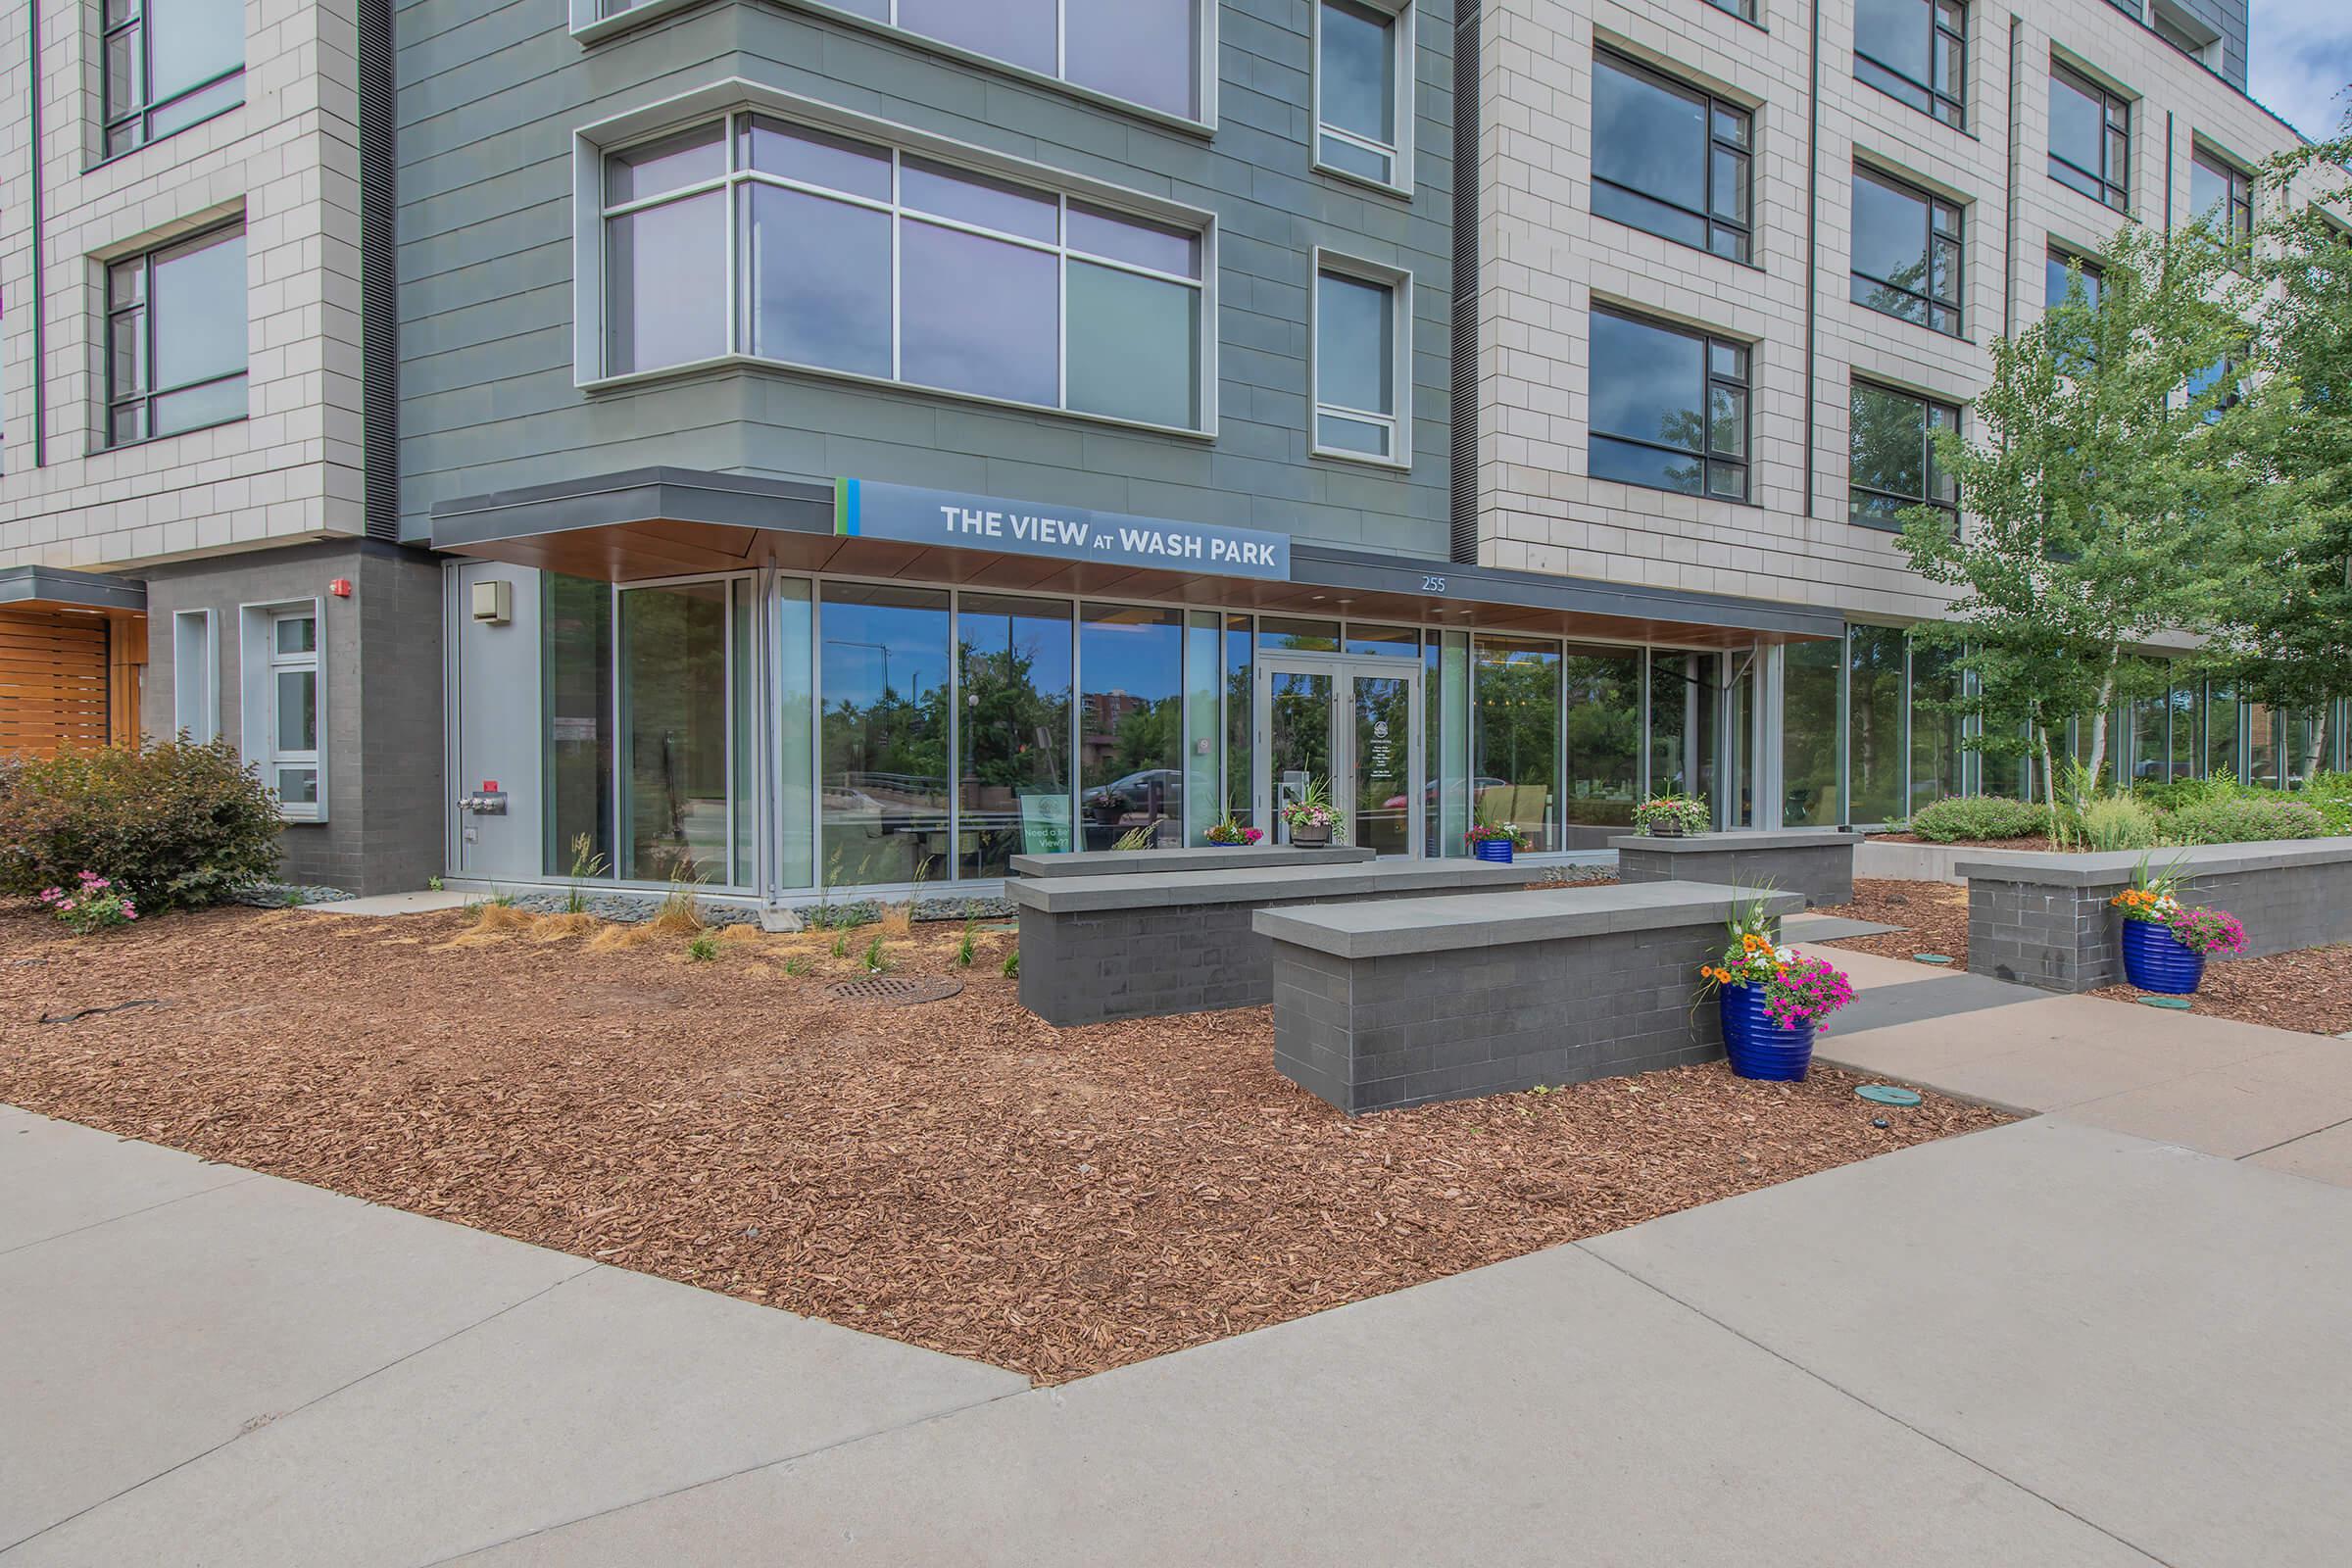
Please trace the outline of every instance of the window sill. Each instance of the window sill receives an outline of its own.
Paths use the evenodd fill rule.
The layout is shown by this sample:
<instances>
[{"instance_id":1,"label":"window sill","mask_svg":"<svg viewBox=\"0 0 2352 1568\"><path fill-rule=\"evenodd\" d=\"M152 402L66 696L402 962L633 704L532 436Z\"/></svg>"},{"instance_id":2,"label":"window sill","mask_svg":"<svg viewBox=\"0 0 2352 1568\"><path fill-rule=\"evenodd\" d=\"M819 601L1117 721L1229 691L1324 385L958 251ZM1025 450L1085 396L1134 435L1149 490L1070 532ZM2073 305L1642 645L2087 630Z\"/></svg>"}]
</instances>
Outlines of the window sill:
<instances>
[{"instance_id":1,"label":"window sill","mask_svg":"<svg viewBox=\"0 0 2352 1568\"><path fill-rule=\"evenodd\" d=\"M813 0L766 0L769 4L835 22L928 54L990 71L1018 81L1043 87L1171 129L1205 139L1216 134L1214 111L1200 119L1170 113L1025 67ZM571 25L568 31L580 46L586 49L666 17L709 3L705 0L647 0L622 12ZM1201 84L1213 94L1213 76Z\"/></svg>"},{"instance_id":2,"label":"window sill","mask_svg":"<svg viewBox=\"0 0 2352 1568\"><path fill-rule=\"evenodd\" d=\"M154 148L165 144L185 133L244 108L247 101L241 98L202 118L118 153L104 157L85 165L82 173L87 175L136 157Z\"/></svg>"},{"instance_id":3,"label":"window sill","mask_svg":"<svg viewBox=\"0 0 2352 1568\"><path fill-rule=\"evenodd\" d=\"M2119 220L2137 221L2136 216L2129 206L2119 207L2082 191L2078 187L2054 174L2048 174L2048 181L2066 190L2074 197L2098 208Z\"/></svg>"},{"instance_id":4,"label":"window sill","mask_svg":"<svg viewBox=\"0 0 2352 1568\"><path fill-rule=\"evenodd\" d=\"M627 392L712 372L749 371L795 376L918 398L940 398L1027 416L1070 419L1137 432L1177 437L1206 445L1216 440L1214 422L1202 428L1174 426L1075 410L1061 409L816 367L808 367L739 355L724 355L682 364L575 381L576 390L591 396Z\"/></svg>"},{"instance_id":5,"label":"window sill","mask_svg":"<svg viewBox=\"0 0 2352 1568\"><path fill-rule=\"evenodd\" d=\"M1413 198L1414 192L1412 185L1380 180L1322 162L1318 158L1309 165L1315 173L1343 181L1362 189L1408 202Z\"/></svg>"},{"instance_id":6,"label":"window sill","mask_svg":"<svg viewBox=\"0 0 2352 1568\"><path fill-rule=\"evenodd\" d=\"M1590 216L1632 232L1640 233L1684 250L1760 274L1766 274L1766 270L1760 263L1734 258L1701 246L1592 211Z\"/></svg>"},{"instance_id":7,"label":"window sill","mask_svg":"<svg viewBox=\"0 0 2352 1568\"><path fill-rule=\"evenodd\" d=\"M1414 466L1411 461L1315 445L1310 445L1309 457L1314 460L1339 462L1379 469L1393 473L1409 473Z\"/></svg>"},{"instance_id":8,"label":"window sill","mask_svg":"<svg viewBox=\"0 0 2352 1568\"><path fill-rule=\"evenodd\" d=\"M1929 122L1970 140L1981 141L1981 136L1966 124L1957 125L1908 101L1857 73L1853 78L1856 82Z\"/></svg>"},{"instance_id":9,"label":"window sill","mask_svg":"<svg viewBox=\"0 0 2352 1568\"><path fill-rule=\"evenodd\" d=\"M1975 340L1964 332L1947 332L1929 324L1860 302L1849 299L1849 304L1855 309L1927 332L1948 342L1976 348Z\"/></svg>"},{"instance_id":10,"label":"window sill","mask_svg":"<svg viewBox=\"0 0 2352 1568\"><path fill-rule=\"evenodd\" d=\"M249 413L203 424L127 441L104 443L91 455L96 456L132 450L184 436L221 428L236 423L243 422L251 416Z\"/></svg>"},{"instance_id":11,"label":"window sill","mask_svg":"<svg viewBox=\"0 0 2352 1568\"><path fill-rule=\"evenodd\" d=\"M322 825L328 820L324 810L316 808L282 808L276 812L281 822L290 825Z\"/></svg>"},{"instance_id":12,"label":"window sill","mask_svg":"<svg viewBox=\"0 0 2352 1568\"><path fill-rule=\"evenodd\" d=\"M1762 502L1746 498L1733 498L1701 492L1691 492L1660 486L1645 485L1635 481L1612 479L1594 475L1588 471L1582 476L1588 484L1615 486L1630 491L1678 497L1697 502L1723 505L1757 511L1765 510Z\"/></svg>"}]
</instances>

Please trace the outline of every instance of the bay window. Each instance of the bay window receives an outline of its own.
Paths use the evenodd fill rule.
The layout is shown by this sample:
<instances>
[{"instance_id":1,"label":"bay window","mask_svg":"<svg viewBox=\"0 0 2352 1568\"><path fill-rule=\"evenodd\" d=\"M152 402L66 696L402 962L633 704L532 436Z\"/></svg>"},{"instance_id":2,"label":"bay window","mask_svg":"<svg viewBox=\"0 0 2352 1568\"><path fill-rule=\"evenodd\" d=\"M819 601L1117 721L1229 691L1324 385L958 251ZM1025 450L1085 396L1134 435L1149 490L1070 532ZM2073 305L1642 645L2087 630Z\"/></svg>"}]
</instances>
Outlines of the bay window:
<instances>
[{"instance_id":1,"label":"bay window","mask_svg":"<svg viewBox=\"0 0 2352 1568\"><path fill-rule=\"evenodd\" d=\"M112 264L107 268L107 395L103 438L107 445L122 445L239 419L247 414L247 276L244 227L240 221Z\"/></svg>"},{"instance_id":2,"label":"bay window","mask_svg":"<svg viewBox=\"0 0 2352 1568\"><path fill-rule=\"evenodd\" d=\"M615 375L733 357L1191 431L1205 426L1203 232L851 136L750 113L607 156L603 176L604 375Z\"/></svg>"}]
</instances>

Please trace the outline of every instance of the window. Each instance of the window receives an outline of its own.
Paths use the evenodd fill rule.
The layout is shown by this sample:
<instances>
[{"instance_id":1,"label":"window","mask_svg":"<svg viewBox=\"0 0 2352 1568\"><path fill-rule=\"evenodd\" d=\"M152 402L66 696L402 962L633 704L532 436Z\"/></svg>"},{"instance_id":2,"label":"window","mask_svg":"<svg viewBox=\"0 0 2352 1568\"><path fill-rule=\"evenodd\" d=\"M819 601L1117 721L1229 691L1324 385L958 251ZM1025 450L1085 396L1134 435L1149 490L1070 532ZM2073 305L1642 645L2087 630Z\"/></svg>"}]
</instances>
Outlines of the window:
<instances>
[{"instance_id":1,"label":"window","mask_svg":"<svg viewBox=\"0 0 2352 1568\"><path fill-rule=\"evenodd\" d=\"M1201 67L1204 43L1202 0L816 0L816 7L895 27L984 59L1053 78L1144 108L1199 122L1207 111ZM574 30L641 9L653 0L571 0Z\"/></svg>"},{"instance_id":2,"label":"window","mask_svg":"<svg viewBox=\"0 0 2352 1568\"><path fill-rule=\"evenodd\" d=\"M2205 422L2218 422L2226 412L2241 402L2244 389L2237 356L2226 356L2186 377L2185 392L2191 402L2211 396L2212 400L2202 414Z\"/></svg>"},{"instance_id":3,"label":"window","mask_svg":"<svg viewBox=\"0 0 2352 1568\"><path fill-rule=\"evenodd\" d=\"M718 123L611 155L604 163L604 374L614 375L737 355L801 368L1180 429L1204 426L1203 234L879 145L747 113Z\"/></svg>"},{"instance_id":4,"label":"window","mask_svg":"<svg viewBox=\"0 0 2352 1568\"><path fill-rule=\"evenodd\" d=\"M121 445L239 419L246 416L247 288L244 229L240 221L108 267L107 445Z\"/></svg>"},{"instance_id":5,"label":"window","mask_svg":"<svg viewBox=\"0 0 2352 1568\"><path fill-rule=\"evenodd\" d=\"M175 612L172 617L172 731L200 744L214 740L218 734L218 697L219 663L211 611L207 610Z\"/></svg>"},{"instance_id":6,"label":"window","mask_svg":"<svg viewBox=\"0 0 2352 1568\"><path fill-rule=\"evenodd\" d=\"M1588 468L1593 478L1739 502L1748 499L1749 347L1737 342L1595 308L1591 315L1591 437Z\"/></svg>"},{"instance_id":7,"label":"window","mask_svg":"<svg viewBox=\"0 0 2352 1568\"><path fill-rule=\"evenodd\" d=\"M1675 241L1743 262L1750 260L1752 122L1749 111L1671 80L1615 56L1595 54L1593 80L1593 211L1600 216Z\"/></svg>"},{"instance_id":8,"label":"window","mask_svg":"<svg viewBox=\"0 0 2352 1568\"><path fill-rule=\"evenodd\" d=\"M2197 220L2211 224L2217 235L2234 246L2249 241L2252 230L2251 178L2246 172L2199 146L2192 155L2190 173L2190 206Z\"/></svg>"},{"instance_id":9,"label":"window","mask_svg":"<svg viewBox=\"0 0 2352 1568\"><path fill-rule=\"evenodd\" d=\"M2079 275L2084 298L2082 303L2095 310L2099 303L2103 281L2103 270L2094 263L2052 248L2047 254L2045 261L2045 307L2053 308L2065 302L2074 277Z\"/></svg>"},{"instance_id":10,"label":"window","mask_svg":"<svg viewBox=\"0 0 2352 1568\"><path fill-rule=\"evenodd\" d=\"M1960 419L1956 407L1857 380L1851 386L1849 521L1859 525L1896 530L1902 526L1904 510L1928 505L1943 512L1957 525L1957 485L1936 461L1933 439L1936 431L1957 431Z\"/></svg>"},{"instance_id":11,"label":"window","mask_svg":"<svg viewBox=\"0 0 2352 1568\"><path fill-rule=\"evenodd\" d=\"M1755 0L1707 0L1707 2L1719 10L1752 23L1756 20Z\"/></svg>"},{"instance_id":12,"label":"window","mask_svg":"<svg viewBox=\"0 0 2352 1568\"><path fill-rule=\"evenodd\" d=\"M284 816L320 817L319 767L320 710L318 622L315 607L271 614L267 647L269 719L267 760L262 776L277 793Z\"/></svg>"},{"instance_id":13,"label":"window","mask_svg":"<svg viewBox=\"0 0 2352 1568\"><path fill-rule=\"evenodd\" d=\"M1957 337L1962 331L1963 242L1961 210L1956 204L1899 183L1884 175L1857 168L1853 174L1852 302Z\"/></svg>"},{"instance_id":14,"label":"window","mask_svg":"<svg viewBox=\"0 0 2352 1568\"><path fill-rule=\"evenodd\" d=\"M1410 422L1406 405L1409 382L1409 277L1365 264L1319 256L1313 311L1314 451L1319 454L1408 466L1411 460Z\"/></svg>"},{"instance_id":15,"label":"window","mask_svg":"<svg viewBox=\"0 0 2352 1568\"><path fill-rule=\"evenodd\" d=\"M102 156L114 157L242 104L246 16L242 0L104 0L102 21L103 103Z\"/></svg>"},{"instance_id":16,"label":"window","mask_svg":"<svg viewBox=\"0 0 2352 1568\"><path fill-rule=\"evenodd\" d=\"M1397 189L1409 188L1409 140L1413 104L1411 62L1412 8L1408 5L1393 12L1351 0L1319 0L1316 15L1314 95L1317 125L1315 160L1317 167Z\"/></svg>"},{"instance_id":17,"label":"window","mask_svg":"<svg viewBox=\"0 0 2352 1568\"><path fill-rule=\"evenodd\" d=\"M2049 172L2053 178L2120 212L2129 206L2131 105L2127 100L2068 68L2054 64L2051 69Z\"/></svg>"},{"instance_id":18,"label":"window","mask_svg":"<svg viewBox=\"0 0 2352 1568\"><path fill-rule=\"evenodd\" d=\"M1965 125L1967 13L1965 0L1858 0L1855 23L1855 77L1957 128Z\"/></svg>"}]
</instances>

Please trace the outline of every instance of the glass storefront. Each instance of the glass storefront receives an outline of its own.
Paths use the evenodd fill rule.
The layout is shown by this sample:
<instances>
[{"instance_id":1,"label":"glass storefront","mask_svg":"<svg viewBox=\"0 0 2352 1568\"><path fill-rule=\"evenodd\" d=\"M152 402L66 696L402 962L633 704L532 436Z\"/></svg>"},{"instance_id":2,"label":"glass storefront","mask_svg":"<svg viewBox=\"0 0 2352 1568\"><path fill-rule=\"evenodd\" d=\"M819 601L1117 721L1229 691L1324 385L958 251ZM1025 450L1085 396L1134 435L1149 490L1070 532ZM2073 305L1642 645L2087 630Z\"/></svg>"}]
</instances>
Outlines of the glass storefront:
<instances>
[{"instance_id":1,"label":"glass storefront","mask_svg":"<svg viewBox=\"0 0 2352 1568\"><path fill-rule=\"evenodd\" d=\"M1784 654L1782 732L1783 821L1789 826L1837 826L1844 820L1840 793L1840 701L1843 650L1840 640L1820 640L1790 645Z\"/></svg>"},{"instance_id":2,"label":"glass storefront","mask_svg":"<svg viewBox=\"0 0 2352 1568\"><path fill-rule=\"evenodd\" d=\"M1905 736L1907 634L1899 628L1855 624L1848 629L1848 821L1865 825L1892 821L1907 815L1905 773L1908 758Z\"/></svg>"},{"instance_id":3,"label":"glass storefront","mask_svg":"<svg viewBox=\"0 0 2352 1568\"><path fill-rule=\"evenodd\" d=\"M1909 810L1913 812L1936 800L1964 792L1963 719L1957 706L1961 686L1948 650L1923 646L1914 640L1910 654L1910 755Z\"/></svg>"},{"instance_id":4,"label":"glass storefront","mask_svg":"<svg viewBox=\"0 0 2352 1568\"><path fill-rule=\"evenodd\" d=\"M1642 756L1642 657L1641 651L1570 644L1561 668L1566 702L1562 847L1566 849L1605 849L1608 836L1629 831L1639 795L1639 772Z\"/></svg>"},{"instance_id":5,"label":"glass storefront","mask_svg":"<svg viewBox=\"0 0 2352 1568\"><path fill-rule=\"evenodd\" d=\"M819 885L829 887L946 879L949 873L950 641L948 594L946 590L827 583L821 589L819 612Z\"/></svg>"},{"instance_id":6,"label":"glass storefront","mask_svg":"<svg viewBox=\"0 0 2352 1568\"><path fill-rule=\"evenodd\" d=\"M1474 816L1477 821L1517 826L1527 853L1543 853L1558 848L1555 803L1558 778L1561 694L1560 644L1530 639L1474 635L1472 713Z\"/></svg>"},{"instance_id":7,"label":"glass storefront","mask_svg":"<svg viewBox=\"0 0 2352 1568\"><path fill-rule=\"evenodd\" d=\"M1182 617L1175 610L1089 603L1081 611L1078 668L1084 685L1080 723L1080 790L1083 808L1079 848L1103 851L1127 843L1139 847L1167 847L1183 843L1182 707Z\"/></svg>"},{"instance_id":8,"label":"glass storefront","mask_svg":"<svg viewBox=\"0 0 2352 1568\"><path fill-rule=\"evenodd\" d=\"M1069 848L1072 615L1068 602L966 594L957 609L956 631L958 658L957 876L968 878L1003 876L1016 853L1051 853Z\"/></svg>"},{"instance_id":9,"label":"glass storefront","mask_svg":"<svg viewBox=\"0 0 2352 1568\"><path fill-rule=\"evenodd\" d=\"M623 879L739 887L752 882L757 811L752 787L749 605L738 604L734 580L631 589L619 595L616 646L621 742L618 875Z\"/></svg>"}]
</instances>

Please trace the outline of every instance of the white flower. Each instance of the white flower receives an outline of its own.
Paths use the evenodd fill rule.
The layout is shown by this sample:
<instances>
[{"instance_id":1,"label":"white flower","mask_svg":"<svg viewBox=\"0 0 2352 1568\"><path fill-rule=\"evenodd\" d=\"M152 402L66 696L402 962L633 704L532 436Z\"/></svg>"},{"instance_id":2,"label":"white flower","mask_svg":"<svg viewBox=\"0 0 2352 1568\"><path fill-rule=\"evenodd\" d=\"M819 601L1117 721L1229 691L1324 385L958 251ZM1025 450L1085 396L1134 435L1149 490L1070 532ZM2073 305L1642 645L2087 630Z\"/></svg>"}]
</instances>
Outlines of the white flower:
<instances>
[{"instance_id":1,"label":"white flower","mask_svg":"<svg viewBox=\"0 0 2352 1568\"><path fill-rule=\"evenodd\" d=\"M1776 958L1783 963L1794 961L1795 954L1792 948L1784 946L1774 949Z\"/></svg>"}]
</instances>

